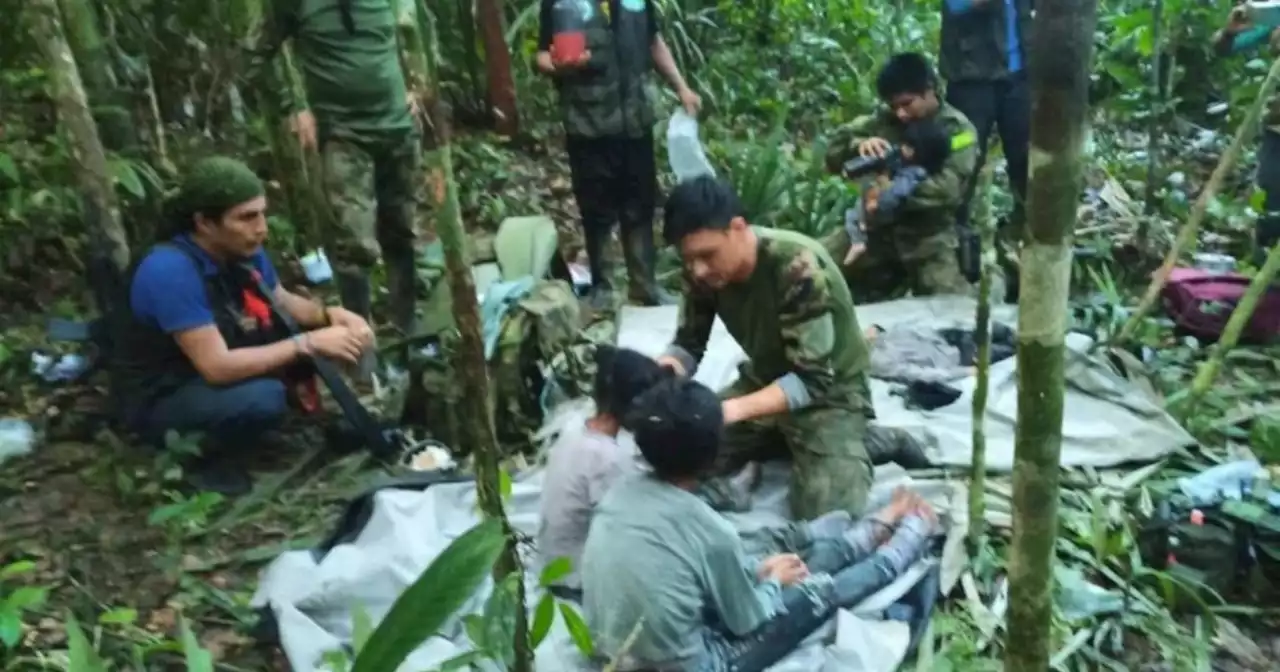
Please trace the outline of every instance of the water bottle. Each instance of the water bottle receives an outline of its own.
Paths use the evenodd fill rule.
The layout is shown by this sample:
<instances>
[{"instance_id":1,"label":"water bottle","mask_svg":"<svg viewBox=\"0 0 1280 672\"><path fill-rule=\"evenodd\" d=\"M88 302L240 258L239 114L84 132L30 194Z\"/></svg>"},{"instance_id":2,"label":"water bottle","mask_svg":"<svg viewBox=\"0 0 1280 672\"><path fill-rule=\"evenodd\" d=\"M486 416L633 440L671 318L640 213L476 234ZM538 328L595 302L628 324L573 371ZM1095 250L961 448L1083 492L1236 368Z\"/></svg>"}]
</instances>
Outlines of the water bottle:
<instances>
[{"instance_id":1,"label":"water bottle","mask_svg":"<svg viewBox=\"0 0 1280 672\"><path fill-rule=\"evenodd\" d=\"M558 64L575 63L580 61L586 49L586 28L594 13L594 6L587 0L556 0L552 8L552 18L553 32L551 53L554 62Z\"/></svg>"}]
</instances>

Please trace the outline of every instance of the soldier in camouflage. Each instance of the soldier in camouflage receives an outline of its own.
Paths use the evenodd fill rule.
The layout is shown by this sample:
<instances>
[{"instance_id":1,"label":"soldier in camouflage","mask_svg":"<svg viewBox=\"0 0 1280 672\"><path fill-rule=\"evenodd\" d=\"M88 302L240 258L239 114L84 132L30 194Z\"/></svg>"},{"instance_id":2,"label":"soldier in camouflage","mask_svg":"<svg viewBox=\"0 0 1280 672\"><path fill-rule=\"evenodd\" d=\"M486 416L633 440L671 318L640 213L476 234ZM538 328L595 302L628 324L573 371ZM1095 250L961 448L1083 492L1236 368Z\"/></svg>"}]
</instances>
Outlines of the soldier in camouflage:
<instances>
[{"instance_id":1,"label":"soldier in camouflage","mask_svg":"<svg viewBox=\"0 0 1280 672\"><path fill-rule=\"evenodd\" d=\"M686 282L676 338L660 361L683 375L692 375L705 351L714 321L718 316L748 355L737 382L723 393L726 433L715 475L733 474L749 461L780 457L791 458L790 506L796 519L811 519L836 509L861 514L872 479L873 467L864 443L868 419L874 415L867 377L869 355L848 288L836 263L820 243L798 233L749 225L742 216L742 207L731 186L707 175L677 185L664 207L666 241L680 249L686 268ZM726 506L714 479L703 488L703 494L718 509Z\"/></svg>"},{"instance_id":2,"label":"soldier in camouflage","mask_svg":"<svg viewBox=\"0 0 1280 672\"><path fill-rule=\"evenodd\" d=\"M967 293L972 289L959 268L956 213L961 204L977 158L974 127L959 111L937 98L936 79L929 63L918 53L895 54L882 70L877 81L878 94L890 109L871 117L862 118L838 130L826 158L829 170L836 171L853 156L882 156L901 141L904 128L912 121L930 119L942 126L952 137L952 151L942 170L923 181L899 209L891 221L880 223L867 232L867 248L847 270L850 284L856 287L861 300L888 300L908 290L916 296ZM874 208L874 185L863 198L868 208ZM848 247L848 234L839 233L844 247Z\"/></svg>"},{"instance_id":3,"label":"soldier in camouflage","mask_svg":"<svg viewBox=\"0 0 1280 672\"><path fill-rule=\"evenodd\" d=\"M415 265L419 243L417 217L426 215L419 130L410 104L398 53L392 0L277 0L270 4L274 12L259 45L259 56L269 58L277 54L285 40L292 39L294 62L303 75L307 105L283 96L292 105L293 125L304 147L318 146L323 162L323 187L329 211L325 234L327 253L332 261L343 305L368 319L372 307L368 270L382 257L386 265L393 323L406 334L414 330L417 277ZM372 359L362 362L362 374L371 373Z\"/></svg>"},{"instance_id":4,"label":"soldier in camouflage","mask_svg":"<svg viewBox=\"0 0 1280 672\"><path fill-rule=\"evenodd\" d=\"M596 308L608 308L614 301L604 254L615 224L620 224L629 282L629 299L645 306L674 302L656 285L653 219L658 191L652 130L656 120L653 95L647 84L649 70L656 69L674 89L688 114L697 114L701 99L686 85L658 28L658 16L650 0L583 0L582 8L590 14L585 27L587 50L579 61L569 62L553 54L553 0L542 0L539 50L535 59L539 71L554 78L559 92L574 193L581 215L593 286L589 302Z\"/></svg>"},{"instance_id":5,"label":"soldier in camouflage","mask_svg":"<svg viewBox=\"0 0 1280 672\"><path fill-rule=\"evenodd\" d=\"M1264 121L1264 130L1258 155L1259 163L1255 179L1257 187L1264 192L1263 213L1255 225L1255 263L1261 266L1269 249L1280 241L1280 94L1269 100ZM1280 52L1280 29L1252 24L1242 7L1236 7L1230 15L1227 24L1215 37L1215 49L1219 55L1225 56L1250 51L1262 45L1267 45L1275 52Z\"/></svg>"}]
</instances>

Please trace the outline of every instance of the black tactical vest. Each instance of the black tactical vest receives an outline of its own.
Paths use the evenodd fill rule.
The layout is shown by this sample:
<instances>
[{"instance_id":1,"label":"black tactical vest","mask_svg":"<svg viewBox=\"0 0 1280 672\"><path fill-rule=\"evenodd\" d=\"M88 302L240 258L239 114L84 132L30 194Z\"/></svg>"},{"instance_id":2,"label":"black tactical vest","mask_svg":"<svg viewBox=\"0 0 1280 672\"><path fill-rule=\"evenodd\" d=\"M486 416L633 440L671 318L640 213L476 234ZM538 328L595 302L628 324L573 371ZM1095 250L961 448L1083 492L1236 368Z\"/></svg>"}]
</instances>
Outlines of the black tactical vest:
<instances>
[{"instance_id":1,"label":"black tactical vest","mask_svg":"<svg viewBox=\"0 0 1280 672\"><path fill-rule=\"evenodd\" d=\"M943 13L939 66L940 75L946 82L998 80L1008 76L1006 10L1005 0L987 0L985 4L960 15L950 13L946 6L946 0L940 0ZM1012 5L1017 14L1019 43L1021 48L1023 71L1026 71L1028 59L1028 44L1031 34L1033 0L1013 0Z\"/></svg>"},{"instance_id":2,"label":"black tactical vest","mask_svg":"<svg viewBox=\"0 0 1280 672\"><path fill-rule=\"evenodd\" d=\"M652 67L649 8L646 2L628 0L604 0L595 4L595 10L586 28L587 49L591 52L591 62L580 71L556 78L566 133L573 136L592 138L616 136L638 138L652 132L656 117L646 84ZM627 9L628 4L640 9Z\"/></svg>"},{"instance_id":3,"label":"black tactical vest","mask_svg":"<svg viewBox=\"0 0 1280 672\"><path fill-rule=\"evenodd\" d=\"M125 286L126 297L116 304L121 315L116 316L113 360L111 364L112 390L120 419L130 425L138 425L156 401L200 376L172 335L139 320L132 312L128 295L141 258L130 268ZM200 257L181 243L161 243L185 254L204 279L206 295L217 327L229 349L260 346L279 341L289 335L277 318L265 329L245 311L245 293L249 292L271 305L267 297L262 296L249 270L237 264L222 265L216 275L204 276Z\"/></svg>"}]
</instances>

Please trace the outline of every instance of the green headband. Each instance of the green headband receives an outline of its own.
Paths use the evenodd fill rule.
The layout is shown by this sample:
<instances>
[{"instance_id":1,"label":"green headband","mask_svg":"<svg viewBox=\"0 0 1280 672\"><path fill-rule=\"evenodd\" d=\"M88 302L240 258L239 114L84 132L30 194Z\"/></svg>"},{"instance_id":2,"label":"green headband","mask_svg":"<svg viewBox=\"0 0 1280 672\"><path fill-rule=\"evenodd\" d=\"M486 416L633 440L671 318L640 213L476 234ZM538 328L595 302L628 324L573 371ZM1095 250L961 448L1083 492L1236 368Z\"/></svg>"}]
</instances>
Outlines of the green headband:
<instances>
[{"instance_id":1,"label":"green headband","mask_svg":"<svg viewBox=\"0 0 1280 672\"><path fill-rule=\"evenodd\" d=\"M177 198L185 218L198 213L219 215L234 207L265 195L265 185L248 166L237 160L221 156L215 156L199 160L188 170Z\"/></svg>"}]
</instances>

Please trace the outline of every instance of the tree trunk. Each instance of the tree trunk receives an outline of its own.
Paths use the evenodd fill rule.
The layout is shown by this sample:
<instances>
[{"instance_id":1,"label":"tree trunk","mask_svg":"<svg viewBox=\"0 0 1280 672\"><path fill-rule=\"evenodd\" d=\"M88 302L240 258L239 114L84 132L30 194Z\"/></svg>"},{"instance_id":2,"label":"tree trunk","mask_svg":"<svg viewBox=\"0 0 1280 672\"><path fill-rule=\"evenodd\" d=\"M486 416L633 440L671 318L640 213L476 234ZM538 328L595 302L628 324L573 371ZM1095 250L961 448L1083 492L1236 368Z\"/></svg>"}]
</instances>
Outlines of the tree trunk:
<instances>
[{"instance_id":1,"label":"tree trunk","mask_svg":"<svg viewBox=\"0 0 1280 672\"><path fill-rule=\"evenodd\" d=\"M489 394L489 383L476 290L471 272L467 242L462 222L456 184L451 161L449 129L443 110L438 108L431 113L436 122L437 153L440 170L427 172L429 198L437 215L436 230L445 256L446 276L452 299L452 308L458 336L452 357L456 378L460 382L463 414L462 437L474 458L474 466L479 504L485 515L501 521L507 533L507 547L494 569L495 582L500 585L507 576L516 573L516 608L513 647L515 672L533 672L533 655L527 619L524 571L519 555L518 538L505 513L502 497L498 446ZM428 38L427 44L434 44L434 38Z\"/></svg>"},{"instance_id":2,"label":"tree trunk","mask_svg":"<svg viewBox=\"0 0 1280 672\"><path fill-rule=\"evenodd\" d=\"M90 232L90 250L93 255L103 255L117 272L123 274L131 262L127 236L122 224L113 182L102 143L87 100L75 58L65 36L56 0L30 0L27 6L32 10L34 36L45 57L53 85L53 94L61 126L66 132L77 182L83 198L85 220Z\"/></svg>"},{"instance_id":3,"label":"tree trunk","mask_svg":"<svg viewBox=\"0 0 1280 672\"><path fill-rule=\"evenodd\" d=\"M1010 601L1008 641L1017 645L1006 647L1005 669L1011 672L1043 672L1048 669L1052 634L1053 557L1058 525L1059 469L1064 408L1064 361L1073 236L1083 172L1081 159L1088 121L1088 87L1098 0L1045 0L1039 3L1029 46L1029 58L1032 101L1029 194L1021 263L1021 306L1018 329L1018 403L1013 494L1013 532L1009 565Z\"/></svg>"},{"instance_id":4,"label":"tree trunk","mask_svg":"<svg viewBox=\"0 0 1280 672\"><path fill-rule=\"evenodd\" d=\"M991 201L990 192L993 174L993 165L989 162L980 172L975 192L974 207L972 220L980 231L980 273L977 308L975 319L974 340L977 346L976 367L976 382L972 405L972 453L969 490L969 516L968 539L971 557L977 560L983 553L985 528L985 413L988 399L991 334L990 323L992 283L993 275L1000 272L996 244L996 226L990 214Z\"/></svg>"},{"instance_id":5,"label":"tree trunk","mask_svg":"<svg viewBox=\"0 0 1280 672\"><path fill-rule=\"evenodd\" d=\"M122 153L136 149L138 136L129 109L127 91L117 82L94 9L88 0L59 0L68 44L81 70L82 81L105 148Z\"/></svg>"},{"instance_id":6,"label":"tree trunk","mask_svg":"<svg viewBox=\"0 0 1280 672\"><path fill-rule=\"evenodd\" d=\"M489 113L494 119L495 129L500 135L511 138L519 133L519 121L514 80L512 74L510 52L504 35L503 5L500 0L479 0L478 16L485 54Z\"/></svg>"}]
</instances>

